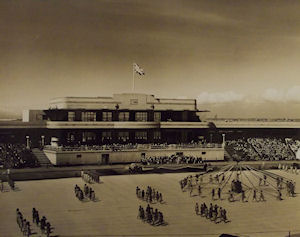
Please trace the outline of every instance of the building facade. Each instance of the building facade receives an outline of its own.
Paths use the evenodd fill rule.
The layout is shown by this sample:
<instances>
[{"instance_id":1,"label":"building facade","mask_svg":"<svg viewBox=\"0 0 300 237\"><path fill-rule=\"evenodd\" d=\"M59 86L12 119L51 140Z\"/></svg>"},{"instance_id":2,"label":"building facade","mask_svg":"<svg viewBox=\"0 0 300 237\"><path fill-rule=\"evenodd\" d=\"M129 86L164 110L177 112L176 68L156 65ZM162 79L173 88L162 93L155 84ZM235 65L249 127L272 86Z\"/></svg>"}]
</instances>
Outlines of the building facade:
<instances>
[{"instance_id":1,"label":"building facade","mask_svg":"<svg viewBox=\"0 0 300 237\"><path fill-rule=\"evenodd\" d=\"M0 142L6 140L22 142L29 138L31 146L36 146L50 144L53 137L57 138L59 145L91 145L112 144L116 143L121 144L134 143L132 144L162 143L174 144L195 142L202 141L208 138L210 130L209 124L205 122L201 122L199 115L201 111L197 110L197 104L195 99L171 99L157 98L153 95L130 93L125 93L121 94L115 94L111 97L64 97L51 99L49 109L41 110L28 110L23 112L23 121L15 122L9 122L0 124ZM217 141L221 143L221 138Z\"/></svg>"},{"instance_id":2,"label":"building facade","mask_svg":"<svg viewBox=\"0 0 300 237\"><path fill-rule=\"evenodd\" d=\"M207 123L202 123L199 117L199 113L195 99L162 99L156 98L152 95L140 94L114 94L113 97L71 97L57 98L50 101L50 109L43 111L44 117L47 121L47 128L53 131L53 135L59 138L60 143L65 145L86 144L90 145L97 144L108 144L117 143L121 144L134 143L142 144L147 143L188 143L194 141L198 141L204 130L208 128Z\"/></svg>"}]
</instances>

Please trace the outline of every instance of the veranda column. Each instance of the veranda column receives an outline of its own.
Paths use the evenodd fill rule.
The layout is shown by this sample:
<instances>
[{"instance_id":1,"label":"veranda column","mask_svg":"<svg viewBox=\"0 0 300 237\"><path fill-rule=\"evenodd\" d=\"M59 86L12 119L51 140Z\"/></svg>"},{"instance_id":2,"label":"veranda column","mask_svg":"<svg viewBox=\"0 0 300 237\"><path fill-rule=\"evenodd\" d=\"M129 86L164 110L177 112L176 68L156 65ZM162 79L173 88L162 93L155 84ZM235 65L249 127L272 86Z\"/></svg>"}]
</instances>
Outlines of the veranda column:
<instances>
[{"instance_id":1,"label":"veranda column","mask_svg":"<svg viewBox=\"0 0 300 237\"><path fill-rule=\"evenodd\" d=\"M26 136L26 148L29 149L30 149L30 143L29 136Z\"/></svg>"},{"instance_id":2,"label":"veranda column","mask_svg":"<svg viewBox=\"0 0 300 237\"><path fill-rule=\"evenodd\" d=\"M41 146L44 147L45 143L45 136L43 134L41 137Z\"/></svg>"}]
</instances>

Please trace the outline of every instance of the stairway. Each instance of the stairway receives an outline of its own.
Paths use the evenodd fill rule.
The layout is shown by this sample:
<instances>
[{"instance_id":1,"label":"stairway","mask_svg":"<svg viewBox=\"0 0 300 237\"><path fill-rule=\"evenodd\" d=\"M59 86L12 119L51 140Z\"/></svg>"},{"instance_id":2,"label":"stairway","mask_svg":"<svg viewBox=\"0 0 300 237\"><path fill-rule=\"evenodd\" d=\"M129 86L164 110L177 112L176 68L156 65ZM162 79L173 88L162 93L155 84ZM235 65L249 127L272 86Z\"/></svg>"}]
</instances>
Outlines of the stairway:
<instances>
[{"instance_id":1,"label":"stairway","mask_svg":"<svg viewBox=\"0 0 300 237\"><path fill-rule=\"evenodd\" d=\"M233 160L232 156L231 155L226 149L225 147L224 152L224 158L226 161Z\"/></svg>"},{"instance_id":2,"label":"stairway","mask_svg":"<svg viewBox=\"0 0 300 237\"><path fill-rule=\"evenodd\" d=\"M53 166L50 161L47 157L43 151L44 150L37 149L39 148L36 148L32 149L32 151L33 154L37 159L39 163L42 167L46 167Z\"/></svg>"}]
</instances>

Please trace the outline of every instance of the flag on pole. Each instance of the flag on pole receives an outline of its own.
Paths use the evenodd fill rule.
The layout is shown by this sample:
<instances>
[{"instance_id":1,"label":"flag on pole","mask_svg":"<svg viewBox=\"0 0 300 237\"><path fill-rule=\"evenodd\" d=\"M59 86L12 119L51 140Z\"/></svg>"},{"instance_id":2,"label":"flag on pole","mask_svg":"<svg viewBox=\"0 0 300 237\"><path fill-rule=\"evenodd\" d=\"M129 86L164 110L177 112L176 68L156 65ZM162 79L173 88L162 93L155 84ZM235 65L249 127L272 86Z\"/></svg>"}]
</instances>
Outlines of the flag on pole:
<instances>
[{"instance_id":1,"label":"flag on pole","mask_svg":"<svg viewBox=\"0 0 300 237\"><path fill-rule=\"evenodd\" d=\"M145 74L144 70L138 65L139 64L133 63L133 68L136 73L140 75L145 75Z\"/></svg>"}]
</instances>

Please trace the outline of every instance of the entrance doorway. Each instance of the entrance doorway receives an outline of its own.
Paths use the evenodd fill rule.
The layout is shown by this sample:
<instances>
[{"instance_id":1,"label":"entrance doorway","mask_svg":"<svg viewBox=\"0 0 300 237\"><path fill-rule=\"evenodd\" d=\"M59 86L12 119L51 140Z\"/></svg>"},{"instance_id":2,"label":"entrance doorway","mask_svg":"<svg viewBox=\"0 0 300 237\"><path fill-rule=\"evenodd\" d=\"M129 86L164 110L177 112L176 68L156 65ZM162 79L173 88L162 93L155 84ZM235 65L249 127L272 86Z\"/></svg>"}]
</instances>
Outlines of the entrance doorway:
<instances>
[{"instance_id":1,"label":"entrance doorway","mask_svg":"<svg viewBox=\"0 0 300 237\"><path fill-rule=\"evenodd\" d=\"M109 163L109 154L102 154L101 159L101 164L108 165Z\"/></svg>"}]
</instances>

